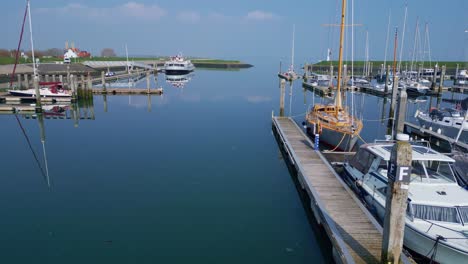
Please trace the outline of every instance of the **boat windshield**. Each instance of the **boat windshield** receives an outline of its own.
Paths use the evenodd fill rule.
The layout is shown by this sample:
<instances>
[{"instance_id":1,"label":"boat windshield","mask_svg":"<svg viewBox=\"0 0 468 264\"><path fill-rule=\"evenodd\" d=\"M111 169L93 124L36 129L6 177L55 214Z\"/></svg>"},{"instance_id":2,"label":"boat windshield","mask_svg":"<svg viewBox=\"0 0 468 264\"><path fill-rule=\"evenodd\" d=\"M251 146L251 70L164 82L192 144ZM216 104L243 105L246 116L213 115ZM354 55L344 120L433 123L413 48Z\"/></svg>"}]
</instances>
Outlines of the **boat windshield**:
<instances>
[{"instance_id":1,"label":"boat windshield","mask_svg":"<svg viewBox=\"0 0 468 264\"><path fill-rule=\"evenodd\" d=\"M449 162L434 160L417 160L412 162L411 182L436 183L456 183L456 180L450 164Z\"/></svg>"},{"instance_id":2,"label":"boat windshield","mask_svg":"<svg viewBox=\"0 0 468 264\"><path fill-rule=\"evenodd\" d=\"M430 220L442 222L461 223L460 219L458 215L456 207L446 207L427 205L416 204L412 204L413 217L420 219L426 220ZM465 212L465 217L467 217L468 212Z\"/></svg>"},{"instance_id":3,"label":"boat windshield","mask_svg":"<svg viewBox=\"0 0 468 264\"><path fill-rule=\"evenodd\" d=\"M463 222L466 223L468 223L468 207L459 207L459 211Z\"/></svg>"}]
</instances>

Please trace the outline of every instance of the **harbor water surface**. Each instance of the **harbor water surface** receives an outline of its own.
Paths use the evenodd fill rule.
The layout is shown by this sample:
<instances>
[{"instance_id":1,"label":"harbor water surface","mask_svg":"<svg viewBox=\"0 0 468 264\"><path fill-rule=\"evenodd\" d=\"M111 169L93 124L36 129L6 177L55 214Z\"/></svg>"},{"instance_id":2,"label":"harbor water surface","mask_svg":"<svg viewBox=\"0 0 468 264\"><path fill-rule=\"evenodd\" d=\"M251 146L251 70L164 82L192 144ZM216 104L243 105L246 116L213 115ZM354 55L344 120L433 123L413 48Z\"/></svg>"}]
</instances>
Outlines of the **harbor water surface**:
<instances>
[{"instance_id":1,"label":"harbor water surface","mask_svg":"<svg viewBox=\"0 0 468 264\"><path fill-rule=\"evenodd\" d=\"M77 127L73 120L45 119L45 142L50 178L50 188L42 175L14 116L0 116L3 142L0 157L2 168L0 190L0 206L2 213L0 220L0 263L262 263L292 263L327 262L327 252L322 252L285 163L282 158L271 130L271 111L277 104L277 82L273 68L265 64L247 70L235 71L197 70L192 80L182 88L174 87L164 81L164 75L159 75L158 84L164 87L164 96L150 96L150 106L147 96L106 96L107 112L104 111L104 97L94 96L95 120L79 120ZM20 117L21 122L43 167L44 163L38 120ZM137 86L145 87L147 82L143 80Z\"/></svg>"},{"instance_id":2,"label":"harbor water surface","mask_svg":"<svg viewBox=\"0 0 468 264\"><path fill-rule=\"evenodd\" d=\"M302 201L271 131L272 109L278 114L279 94L276 61L258 60L253 68L236 71L218 71L197 69L192 79L183 87L175 87L164 81L164 75L160 75L154 87L162 85L165 90L163 96L94 96L94 120L45 119L45 144L50 182L49 187L38 166L16 119L11 115L0 116L2 138L0 200L1 215L0 220L0 262L5 263L227 263L325 263L331 262L329 250L324 249L321 238L309 217L307 201ZM387 132L386 120L390 102L375 96L357 93L352 96L348 91L346 98L347 106L355 109L364 120L363 140L368 141L383 137ZM286 114L294 117L299 123L303 121L306 109L316 102L328 100L302 88L299 82L287 87ZM38 120L18 115L41 165L45 169ZM417 108L427 109L429 98L410 101L408 115L409 120ZM144 88L147 82L143 80L136 86Z\"/></svg>"}]
</instances>

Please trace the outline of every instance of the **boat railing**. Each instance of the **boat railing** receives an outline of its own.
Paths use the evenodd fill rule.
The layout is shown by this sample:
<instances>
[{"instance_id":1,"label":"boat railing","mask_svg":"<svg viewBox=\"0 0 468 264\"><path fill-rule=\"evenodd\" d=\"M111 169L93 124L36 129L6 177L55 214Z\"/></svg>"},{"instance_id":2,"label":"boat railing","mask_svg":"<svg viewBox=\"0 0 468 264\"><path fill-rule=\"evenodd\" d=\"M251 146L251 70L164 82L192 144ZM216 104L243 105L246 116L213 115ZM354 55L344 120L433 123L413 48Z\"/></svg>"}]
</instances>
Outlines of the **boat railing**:
<instances>
[{"instance_id":1,"label":"boat railing","mask_svg":"<svg viewBox=\"0 0 468 264\"><path fill-rule=\"evenodd\" d=\"M418 141L413 140L411 141L410 139L409 143L414 146L421 146L426 147L430 149L432 149L429 141L422 140ZM376 140L375 138L374 143L396 143L397 141L397 140L377 139Z\"/></svg>"},{"instance_id":2,"label":"boat railing","mask_svg":"<svg viewBox=\"0 0 468 264\"><path fill-rule=\"evenodd\" d=\"M427 233L431 230L433 226L436 226L453 232L456 233L460 234L460 235L465 237L466 238L444 237L443 238L444 242L445 241L449 239L467 239L468 241L468 237L466 233L462 231L457 230L441 225L425 219L419 219L418 217L418 221L419 220L426 222L430 224L429 228L427 229L425 233ZM464 225L463 223L460 224Z\"/></svg>"}]
</instances>

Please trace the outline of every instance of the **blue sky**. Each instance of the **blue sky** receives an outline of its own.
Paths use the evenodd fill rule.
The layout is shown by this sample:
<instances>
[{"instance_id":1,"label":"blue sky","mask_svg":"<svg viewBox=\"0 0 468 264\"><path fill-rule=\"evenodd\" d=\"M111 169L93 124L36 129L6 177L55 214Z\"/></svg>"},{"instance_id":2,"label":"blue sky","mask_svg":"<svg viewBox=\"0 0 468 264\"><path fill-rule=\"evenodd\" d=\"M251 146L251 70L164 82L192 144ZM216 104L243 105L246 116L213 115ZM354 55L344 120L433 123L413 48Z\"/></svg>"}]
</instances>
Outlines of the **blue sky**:
<instances>
[{"instance_id":1,"label":"blue sky","mask_svg":"<svg viewBox=\"0 0 468 264\"><path fill-rule=\"evenodd\" d=\"M99 1L81 0L62 1L54 0L31 0L35 48L41 49L64 46L65 40L74 41L77 47L99 55L101 49L105 47L114 48L118 54L125 54L124 46L127 42L130 55L169 55L182 52L186 55L224 58L269 57L288 58L291 52L292 24L296 24L296 57L299 62L320 60L325 58L327 46L336 51L338 44L338 28L326 28L323 24L338 23L341 1L337 0L294 0L284 1L268 0L240 0L232 1L210 0L133 0L103 0ZM421 36L424 37L424 24L428 22L432 60L468 60L468 33L463 32L468 29L468 0L448 0L444 1L426 0L354 0L355 22L363 25L355 28L355 59L363 59L365 47L365 31L369 31L369 53L371 59L383 59L386 39L388 15L391 9L391 37L396 26L402 34L405 3L409 4L403 58L410 58L413 45L416 20L418 16L421 24ZM26 0L15 0L2 2L2 9L10 11L0 16L0 20L4 26L0 28L0 32L3 37L0 44L1 48L15 48L17 43ZM347 57L350 58L350 45L347 45ZM29 50L29 40L22 46ZM389 43L389 55L394 46ZM352 1L348 0L348 11Z\"/></svg>"}]
</instances>

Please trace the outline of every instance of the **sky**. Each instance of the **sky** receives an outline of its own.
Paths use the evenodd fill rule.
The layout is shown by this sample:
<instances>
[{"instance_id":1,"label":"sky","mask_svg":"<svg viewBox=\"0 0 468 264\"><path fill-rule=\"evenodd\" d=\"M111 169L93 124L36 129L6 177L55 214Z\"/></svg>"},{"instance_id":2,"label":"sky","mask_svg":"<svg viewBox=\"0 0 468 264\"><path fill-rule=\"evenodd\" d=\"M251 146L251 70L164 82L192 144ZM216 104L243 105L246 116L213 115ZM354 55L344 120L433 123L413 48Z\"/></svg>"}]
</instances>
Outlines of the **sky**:
<instances>
[{"instance_id":1,"label":"sky","mask_svg":"<svg viewBox=\"0 0 468 264\"><path fill-rule=\"evenodd\" d=\"M31 0L34 43L36 49L64 48L66 41L74 42L76 47L99 55L102 48L113 48L118 55L125 55L125 43L131 56L142 55L150 56L183 54L189 56L231 59L242 58L291 58L292 29L295 24L295 57L298 62L313 62L325 59L328 47L332 49L332 57L336 60L339 37L339 27L325 25L339 23L342 2L338 0L236 0L232 1L220 0L99 0L73 0L69 1L49 0ZM426 54L426 61L430 56L432 61L455 60L468 61L468 27L468 0L348 0L348 24L351 24L351 6L354 1L354 56L356 60L364 59L366 46L365 36L368 31L369 57L374 60L382 60L385 56L388 17L391 13L390 34L387 59L393 54L393 35L398 26L400 46L404 34L402 58L411 60L414 45L416 20L420 21L420 54ZM0 36L0 48L15 48L18 41L26 0L16 0L2 2L2 10L10 10L0 15ZM351 27L347 27L346 35L345 58L351 59ZM428 23L429 43L424 51L425 26ZM26 35L22 48L30 49L29 35ZM403 35L405 4L408 8L406 28Z\"/></svg>"}]
</instances>

